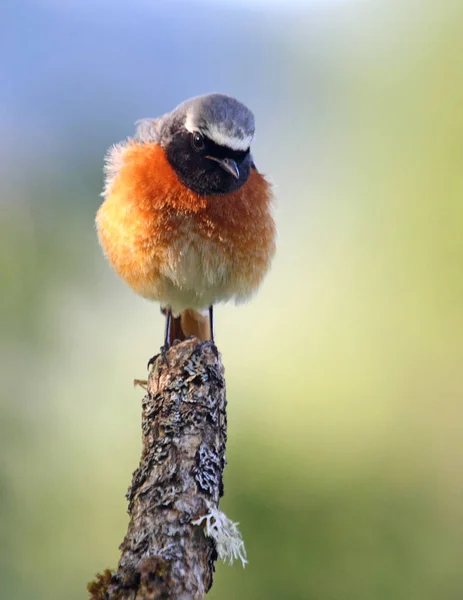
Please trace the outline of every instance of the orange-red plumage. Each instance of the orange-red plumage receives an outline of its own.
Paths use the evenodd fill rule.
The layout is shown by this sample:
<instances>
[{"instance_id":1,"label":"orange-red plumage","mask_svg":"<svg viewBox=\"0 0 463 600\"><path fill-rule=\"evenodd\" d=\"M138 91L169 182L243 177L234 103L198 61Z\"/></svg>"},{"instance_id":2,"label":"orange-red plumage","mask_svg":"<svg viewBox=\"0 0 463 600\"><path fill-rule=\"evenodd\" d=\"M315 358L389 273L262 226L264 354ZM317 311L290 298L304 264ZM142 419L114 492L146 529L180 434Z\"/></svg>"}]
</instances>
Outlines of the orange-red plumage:
<instances>
[{"instance_id":1,"label":"orange-red plumage","mask_svg":"<svg viewBox=\"0 0 463 600\"><path fill-rule=\"evenodd\" d=\"M244 300L256 290L267 271L274 253L275 227L271 211L272 195L270 185L261 174L252 169L248 180L237 190L224 195L202 196L186 187L180 180L167 159L164 149L154 142L145 144L130 140L121 152L121 165L107 191L106 197L97 214L97 225L100 241L109 260L116 271L137 293L171 306L174 311L180 312L186 308L202 309L217 301L230 299Z\"/></svg>"}]
</instances>

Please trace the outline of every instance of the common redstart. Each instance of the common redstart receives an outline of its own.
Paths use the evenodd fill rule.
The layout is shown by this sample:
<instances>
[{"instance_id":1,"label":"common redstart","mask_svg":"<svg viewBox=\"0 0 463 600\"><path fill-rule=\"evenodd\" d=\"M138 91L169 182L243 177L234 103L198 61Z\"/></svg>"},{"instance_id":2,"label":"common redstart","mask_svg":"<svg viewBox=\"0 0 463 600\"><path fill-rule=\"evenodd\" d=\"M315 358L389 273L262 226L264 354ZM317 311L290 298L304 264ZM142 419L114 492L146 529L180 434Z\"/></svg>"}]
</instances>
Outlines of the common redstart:
<instances>
[{"instance_id":1,"label":"common redstart","mask_svg":"<svg viewBox=\"0 0 463 600\"><path fill-rule=\"evenodd\" d=\"M109 261L119 276L143 297L160 302L163 311L167 318L164 347L168 348L175 339L182 340L192 335L204 341L213 340L213 304L233 299L238 303L247 300L256 291L268 270L275 251L276 228L272 214L272 192L270 184L256 168L250 149L255 129L253 113L233 97L215 93L189 99L172 111L156 119L138 121L135 137L111 147L106 155L104 201L97 212L96 223L100 242Z\"/></svg>"}]
</instances>

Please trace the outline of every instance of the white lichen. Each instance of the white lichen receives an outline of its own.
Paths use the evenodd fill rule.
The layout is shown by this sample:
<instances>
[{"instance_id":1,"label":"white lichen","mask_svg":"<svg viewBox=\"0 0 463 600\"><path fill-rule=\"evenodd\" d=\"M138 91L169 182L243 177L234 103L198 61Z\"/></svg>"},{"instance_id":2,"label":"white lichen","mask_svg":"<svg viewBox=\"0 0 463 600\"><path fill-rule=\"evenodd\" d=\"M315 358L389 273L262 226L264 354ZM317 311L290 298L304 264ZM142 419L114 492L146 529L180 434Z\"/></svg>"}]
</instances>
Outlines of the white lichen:
<instances>
[{"instance_id":1,"label":"white lichen","mask_svg":"<svg viewBox=\"0 0 463 600\"><path fill-rule=\"evenodd\" d=\"M247 563L246 550L241 534L238 528L238 524L230 520L225 514L208 503L207 505L208 513L192 521L193 525L204 525L205 534L213 539L215 542L218 555L224 562L228 562L231 566L235 560L239 559L244 567Z\"/></svg>"}]
</instances>

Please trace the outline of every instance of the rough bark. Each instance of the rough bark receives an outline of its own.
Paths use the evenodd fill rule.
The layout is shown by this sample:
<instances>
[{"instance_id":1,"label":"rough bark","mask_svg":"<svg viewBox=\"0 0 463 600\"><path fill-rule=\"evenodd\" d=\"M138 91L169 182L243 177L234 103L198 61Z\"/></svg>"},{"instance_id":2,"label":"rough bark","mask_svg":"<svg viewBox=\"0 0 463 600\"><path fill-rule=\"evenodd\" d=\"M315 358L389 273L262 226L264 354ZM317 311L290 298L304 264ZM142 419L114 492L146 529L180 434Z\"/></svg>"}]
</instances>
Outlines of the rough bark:
<instances>
[{"instance_id":1,"label":"rough bark","mask_svg":"<svg viewBox=\"0 0 463 600\"><path fill-rule=\"evenodd\" d=\"M106 571L88 586L92 600L146 600L171 599L190 600L202 599L211 586L217 552L214 540L206 536L202 518L195 524L191 523L216 508L223 491L222 475L225 464L226 425L226 404L224 372L218 351L212 343L202 343L195 339L190 339L171 347L167 353L167 363L160 355L155 361L147 383L147 393L142 402L142 456L127 494L130 519L127 534L120 547L121 557L116 572Z\"/></svg>"}]
</instances>

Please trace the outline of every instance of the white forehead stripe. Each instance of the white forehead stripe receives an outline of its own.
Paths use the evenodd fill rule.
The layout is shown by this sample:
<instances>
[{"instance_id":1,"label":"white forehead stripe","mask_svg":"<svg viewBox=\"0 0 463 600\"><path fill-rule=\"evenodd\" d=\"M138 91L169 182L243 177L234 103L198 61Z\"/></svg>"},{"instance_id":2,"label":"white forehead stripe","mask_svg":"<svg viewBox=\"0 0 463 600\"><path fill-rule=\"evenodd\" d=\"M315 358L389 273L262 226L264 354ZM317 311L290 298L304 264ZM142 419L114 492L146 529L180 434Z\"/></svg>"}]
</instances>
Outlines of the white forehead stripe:
<instances>
[{"instance_id":1,"label":"white forehead stripe","mask_svg":"<svg viewBox=\"0 0 463 600\"><path fill-rule=\"evenodd\" d=\"M250 147L252 140L252 136L248 136L238 137L230 135L229 131L225 131L219 126L213 125L209 125L207 129L204 133L213 141L218 145L225 146L233 150L240 151L245 151Z\"/></svg>"},{"instance_id":2,"label":"white forehead stripe","mask_svg":"<svg viewBox=\"0 0 463 600\"><path fill-rule=\"evenodd\" d=\"M194 124L191 114L188 114L185 123L185 128L192 133L197 131L201 131L205 135L214 142L219 145L224 146L236 151L244 151L248 150L252 142L253 136L247 136L239 137L231 135L230 132L220 127L220 125L212 124L213 125L208 124L206 128L201 129Z\"/></svg>"},{"instance_id":3,"label":"white forehead stripe","mask_svg":"<svg viewBox=\"0 0 463 600\"><path fill-rule=\"evenodd\" d=\"M191 113L188 113L186 117L185 124L185 128L191 133L192 133L199 130L198 129L195 125L193 121Z\"/></svg>"}]
</instances>

